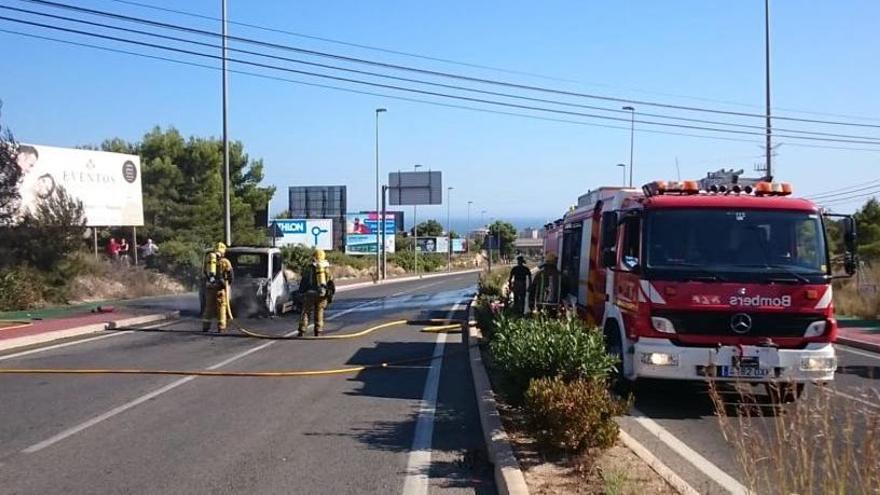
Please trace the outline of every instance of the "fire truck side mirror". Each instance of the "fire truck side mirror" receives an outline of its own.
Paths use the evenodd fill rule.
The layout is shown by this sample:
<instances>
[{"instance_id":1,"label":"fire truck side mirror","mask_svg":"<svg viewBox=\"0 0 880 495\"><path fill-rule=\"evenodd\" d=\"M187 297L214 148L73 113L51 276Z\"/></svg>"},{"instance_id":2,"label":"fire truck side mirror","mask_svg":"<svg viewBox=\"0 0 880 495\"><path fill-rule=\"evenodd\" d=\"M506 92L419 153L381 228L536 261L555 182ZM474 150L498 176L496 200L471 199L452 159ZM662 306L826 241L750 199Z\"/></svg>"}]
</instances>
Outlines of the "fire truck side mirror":
<instances>
[{"instance_id":1,"label":"fire truck side mirror","mask_svg":"<svg viewBox=\"0 0 880 495\"><path fill-rule=\"evenodd\" d=\"M616 251L613 247L611 248L604 248L602 251L602 263L604 267L611 268L615 268L617 262Z\"/></svg>"},{"instance_id":2,"label":"fire truck side mirror","mask_svg":"<svg viewBox=\"0 0 880 495\"><path fill-rule=\"evenodd\" d=\"M616 210L602 213L601 245L603 249L603 260L604 258L604 252L609 249L613 249L616 245L619 220Z\"/></svg>"}]
</instances>

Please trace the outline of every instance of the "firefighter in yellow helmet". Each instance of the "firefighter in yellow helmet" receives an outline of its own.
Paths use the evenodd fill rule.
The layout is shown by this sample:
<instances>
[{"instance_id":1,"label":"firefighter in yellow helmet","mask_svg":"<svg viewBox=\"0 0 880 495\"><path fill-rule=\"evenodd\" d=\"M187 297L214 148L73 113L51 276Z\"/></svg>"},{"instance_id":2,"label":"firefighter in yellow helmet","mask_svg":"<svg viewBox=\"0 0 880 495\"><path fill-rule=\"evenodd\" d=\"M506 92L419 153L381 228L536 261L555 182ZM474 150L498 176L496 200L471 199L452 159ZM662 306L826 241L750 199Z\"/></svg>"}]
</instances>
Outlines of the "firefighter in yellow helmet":
<instances>
[{"instance_id":1,"label":"firefighter in yellow helmet","mask_svg":"<svg viewBox=\"0 0 880 495\"><path fill-rule=\"evenodd\" d=\"M324 323L324 310L331 301L335 292L335 286L329 271L330 264L326 259L326 253L318 247L314 252L312 261L303 271L299 287L303 303L298 329L297 336L303 336L309 324L309 318L311 314L314 321L314 336L320 336Z\"/></svg>"},{"instance_id":2,"label":"firefighter in yellow helmet","mask_svg":"<svg viewBox=\"0 0 880 495\"><path fill-rule=\"evenodd\" d=\"M217 319L219 332L225 332L228 319L232 319L230 300L231 293L230 286L233 280L233 274L231 262L225 256L226 246L223 242L218 242L214 250L206 254L204 262L204 292L205 296L202 331L210 330L212 320Z\"/></svg>"}]
</instances>

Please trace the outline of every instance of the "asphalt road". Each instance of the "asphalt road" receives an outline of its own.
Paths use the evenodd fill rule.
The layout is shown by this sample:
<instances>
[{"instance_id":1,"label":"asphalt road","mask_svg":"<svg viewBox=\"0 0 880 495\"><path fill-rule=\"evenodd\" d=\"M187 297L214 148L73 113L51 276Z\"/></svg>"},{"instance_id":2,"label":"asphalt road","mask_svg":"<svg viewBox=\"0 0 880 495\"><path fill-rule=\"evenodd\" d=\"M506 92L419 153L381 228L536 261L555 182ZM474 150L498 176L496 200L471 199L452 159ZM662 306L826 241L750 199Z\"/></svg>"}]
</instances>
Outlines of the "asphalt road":
<instances>
[{"instance_id":1,"label":"asphalt road","mask_svg":"<svg viewBox=\"0 0 880 495\"><path fill-rule=\"evenodd\" d=\"M653 381L637 385L635 408L632 414L621 419L622 427L701 493L710 494L735 492L730 485L724 487L724 474L746 486L746 478L737 459L737 452L724 438L715 407L706 388L703 384ZM839 366L834 383L824 387L807 386L802 400L829 408L838 422L838 428L843 428L846 422L842 419L848 412L857 411L880 414L880 355L844 346L837 346ZM787 405L782 408L762 407L760 416L748 418L737 414L736 407L727 407L727 413L734 422L742 421L758 434L752 441L760 442L774 434L777 419L793 416L794 405ZM762 386L752 390L757 400L767 403ZM731 403L741 402L739 392L726 395ZM817 394L829 394L827 400L816 399ZM774 455L768 448L765 455Z\"/></svg>"},{"instance_id":2,"label":"asphalt road","mask_svg":"<svg viewBox=\"0 0 880 495\"><path fill-rule=\"evenodd\" d=\"M395 326L357 339L330 341L287 340L277 341L257 340L236 335L221 336L198 333L197 300L193 295L176 298L158 298L137 304L183 311L184 319L154 331L118 332L59 348L48 346L26 355L0 354L0 368L107 368L255 370L315 370L424 357L439 353L440 358L389 369L370 369L354 374L298 378L267 378L147 376L0 375L0 492L5 494L166 493L495 493L486 459L466 354L459 335L419 333L420 326ZM464 318L464 305L475 290L475 273L341 291L328 311L327 334L349 333L390 320L441 317ZM235 323L261 333L284 335L296 329L295 316L276 319L239 320Z\"/></svg>"}]
</instances>

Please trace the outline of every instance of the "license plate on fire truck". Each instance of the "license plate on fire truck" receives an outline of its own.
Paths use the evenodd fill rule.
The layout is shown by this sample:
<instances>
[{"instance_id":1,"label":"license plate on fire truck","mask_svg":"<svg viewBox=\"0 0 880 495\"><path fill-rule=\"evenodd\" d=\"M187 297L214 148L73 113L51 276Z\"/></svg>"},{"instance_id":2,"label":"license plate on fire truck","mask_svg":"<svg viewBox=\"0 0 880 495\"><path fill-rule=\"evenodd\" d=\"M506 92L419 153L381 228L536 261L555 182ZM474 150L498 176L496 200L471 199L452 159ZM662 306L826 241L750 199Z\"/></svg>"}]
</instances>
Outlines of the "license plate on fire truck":
<instances>
[{"instance_id":1,"label":"license plate on fire truck","mask_svg":"<svg viewBox=\"0 0 880 495\"><path fill-rule=\"evenodd\" d=\"M770 370L759 366L759 361L757 356L751 357L733 357L732 362L730 366L719 366L719 376L724 377L751 378L763 378L769 375Z\"/></svg>"}]
</instances>

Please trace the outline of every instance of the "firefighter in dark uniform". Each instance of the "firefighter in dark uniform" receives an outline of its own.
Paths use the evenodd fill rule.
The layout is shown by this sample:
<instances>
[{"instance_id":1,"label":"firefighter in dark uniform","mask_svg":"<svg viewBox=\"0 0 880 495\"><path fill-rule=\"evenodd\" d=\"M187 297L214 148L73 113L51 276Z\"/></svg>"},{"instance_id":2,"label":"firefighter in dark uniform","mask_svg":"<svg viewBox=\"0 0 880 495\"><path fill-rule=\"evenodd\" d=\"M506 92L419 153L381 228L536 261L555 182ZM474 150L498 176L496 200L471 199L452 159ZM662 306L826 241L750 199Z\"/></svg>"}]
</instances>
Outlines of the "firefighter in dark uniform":
<instances>
[{"instance_id":1,"label":"firefighter in dark uniform","mask_svg":"<svg viewBox=\"0 0 880 495\"><path fill-rule=\"evenodd\" d=\"M313 253L313 261L303 271L299 289L302 294L303 303L298 328L297 336L303 336L309 324L309 317L311 314L314 321L314 336L320 336L324 325L324 311L331 301L335 291L335 286L329 272L330 265L323 250L319 248Z\"/></svg>"},{"instance_id":2,"label":"firefighter in dark uniform","mask_svg":"<svg viewBox=\"0 0 880 495\"><path fill-rule=\"evenodd\" d=\"M518 316L522 316L525 308L526 294L528 288L531 283L532 279L531 271L526 264L523 255L517 256L517 265L511 269L508 283L513 293L514 299L514 311Z\"/></svg>"}]
</instances>

